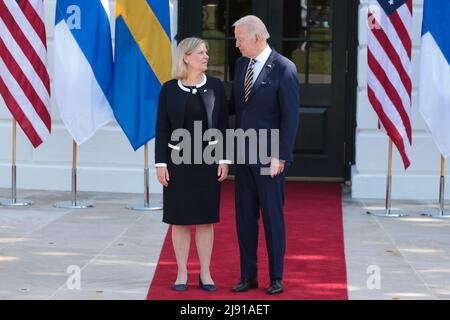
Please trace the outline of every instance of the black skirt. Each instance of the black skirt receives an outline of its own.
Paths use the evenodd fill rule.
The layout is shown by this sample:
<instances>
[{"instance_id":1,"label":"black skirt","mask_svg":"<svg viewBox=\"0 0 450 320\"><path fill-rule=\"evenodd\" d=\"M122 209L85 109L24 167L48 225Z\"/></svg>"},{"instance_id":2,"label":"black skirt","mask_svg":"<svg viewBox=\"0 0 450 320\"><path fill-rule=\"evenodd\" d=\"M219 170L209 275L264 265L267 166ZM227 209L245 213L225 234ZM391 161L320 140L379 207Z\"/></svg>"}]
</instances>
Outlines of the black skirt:
<instances>
[{"instance_id":1,"label":"black skirt","mask_svg":"<svg viewBox=\"0 0 450 320\"><path fill-rule=\"evenodd\" d=\"M191 225L215 223L219 222L220 190L220 184L217 179L217 165L177 165L169 164L168 168L170 179L168 186L164 188L164 209L163 222L176 225Z\"/></svg>"},{"instance_id":2,"label":"black skirt","mask_svg":"<svg viewBox=\"0 0 450 320\"><path fill-rule=\"evenodd\" d=\"M204 163L200 164L183 164L175 165L169 156L167 166L169 174L169 179L168 187L164 187L163 196L163 222L175 225L186 225L209 224L219 222L220 192L220 183L217 176L218 164L209 165ZM208 125L207 115L201 98L199 94L185 93L190 95L187 102L184 120L184 128L188 130L191 134L191 140L194 141L194 121L201 121L203 130L207 129ZM195 156L191 154L192 158Z\"/></svg>"}]
</instances>

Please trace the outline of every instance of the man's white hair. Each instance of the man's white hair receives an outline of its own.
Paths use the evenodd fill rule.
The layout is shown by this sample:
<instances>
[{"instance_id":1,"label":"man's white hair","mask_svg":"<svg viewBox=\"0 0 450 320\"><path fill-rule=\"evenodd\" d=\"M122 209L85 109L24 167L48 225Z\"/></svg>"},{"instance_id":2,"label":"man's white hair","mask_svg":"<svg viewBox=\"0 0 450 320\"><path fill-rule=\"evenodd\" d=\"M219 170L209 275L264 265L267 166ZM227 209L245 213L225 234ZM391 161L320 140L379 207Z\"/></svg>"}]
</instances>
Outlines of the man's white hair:
<instances>
[{"instance_id":1,"label":"man's white hair","mask_svg":"<svg viewBox=\"0 0 450 320\"><path fill-rule=\"evenodd\" d=\"M270 35L265 25L262 20L258 17L253 15L248 15L243 17L236 21L233 25L233 27L245 26L247 27L251 37L257 34L261 35L266 40L270 38Z\"/></svg>"}]
</instances>

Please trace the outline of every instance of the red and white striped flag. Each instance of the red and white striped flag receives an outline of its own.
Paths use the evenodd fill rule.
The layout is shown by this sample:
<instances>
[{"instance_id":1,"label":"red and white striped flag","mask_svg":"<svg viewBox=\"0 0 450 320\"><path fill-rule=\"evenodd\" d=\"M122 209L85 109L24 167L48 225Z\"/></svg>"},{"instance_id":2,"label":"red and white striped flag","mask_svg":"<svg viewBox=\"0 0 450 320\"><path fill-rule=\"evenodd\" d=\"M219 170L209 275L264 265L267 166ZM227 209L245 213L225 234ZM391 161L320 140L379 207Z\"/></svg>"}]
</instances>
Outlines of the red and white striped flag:
<instances>
[{"instance_id":1,"label":"red and white striped flag","mask_svg":"<svg viewBox=\"0 0 450 320\"><path fill-rule=\"evenodd\" d=\"M0 93L13 116L19 124L35 148L41 144L50 134L51 130L50 101L50 80L47 65L47 58L46 35L44 21L44 9L43 0L0 0Z\"/></svg>"},{"instance_id":2,"label":"red and white striped flag","mask_svg":"<svg viewBox=\"0 0 450 320\"><path fill-rule=\"evenodd\" d=\"M368 14L368 98L379 118L379 123L395 144L403 160L405 169L409 168L412 140L411 116L412 98L411 63L412 46L410 33L412 25L412 0L370 0Z\"/></svg>"}]
</instances>

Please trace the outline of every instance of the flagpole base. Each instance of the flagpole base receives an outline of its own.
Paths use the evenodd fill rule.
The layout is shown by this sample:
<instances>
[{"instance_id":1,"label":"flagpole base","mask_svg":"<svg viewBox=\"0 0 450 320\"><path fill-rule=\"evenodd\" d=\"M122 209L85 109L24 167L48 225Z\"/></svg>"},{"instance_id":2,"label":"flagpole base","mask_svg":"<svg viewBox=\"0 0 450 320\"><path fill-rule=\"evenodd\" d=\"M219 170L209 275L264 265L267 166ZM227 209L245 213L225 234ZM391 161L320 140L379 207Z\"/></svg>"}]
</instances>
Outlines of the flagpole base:
<instances>
[{"instance_id":1,"label":"flagpole base","mask_svg":"<svg viewBox=\"0 0 450 320\"><path fill-rule=\"evenodd\" d=\"M423 216L437 218L450 218L450 212L448 211L435 210L431 210L429 211L424 212L420 215Z\"/></svg>"},{"instance_id":2,"label":"flagpole base","mask_svg":"<svg viewBox=\"0 0 450 320\"><path fill-rule=\"evenodd\" d=\"M163 205L162 207L161 203L154 203L151 201L147 204L146 205L145 201L141 203L131 204L127 205L126 208L130 210L141 211L158 211L163 210Z\"/></svg>"},{"instance_id":3,"label":"flagpole base","mask_svg":"<svg viewBox=\"0 0 450 320\"><path fill-rule=\"evenodd\" d=\"M94 207L95 206L91 203L85 202L63 201L65 202L61 202L54 204L54 207L58 208L71 209L85 209Z\"/></svg>"},{"instance_id":4,"label":"flagpole base","mask_svg":"<svg viewBox=\"0 0 450 320\"><path fill-rule=\"evenodd\" d=\"M397 218L407 216L407 214L403 213L398 210L387 209L383 209L381 210L375 210L367 211L366 213L373 216L380 217L393 218Z\"/></svg>"},{"instance_id":5,"label":"flagpole base","mask_svg":"<svg viewBox=\"0 0 450 320\"><path fill-rule=\"evenodd\" d=\"M33 204L33 202L29 200L19 199L15 199L17 200L0 200L0 205L8 207L20 207L29 206Z\"/></svg>"}]
</instances>

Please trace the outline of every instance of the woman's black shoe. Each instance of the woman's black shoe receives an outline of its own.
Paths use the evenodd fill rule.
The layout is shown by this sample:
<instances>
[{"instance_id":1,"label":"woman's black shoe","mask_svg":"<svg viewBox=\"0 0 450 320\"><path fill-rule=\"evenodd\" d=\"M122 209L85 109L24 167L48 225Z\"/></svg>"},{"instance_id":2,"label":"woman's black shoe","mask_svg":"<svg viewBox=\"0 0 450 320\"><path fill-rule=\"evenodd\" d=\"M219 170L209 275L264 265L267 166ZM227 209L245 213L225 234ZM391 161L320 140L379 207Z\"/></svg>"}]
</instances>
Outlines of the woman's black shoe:
<instances>
[{"instance_id":1,"label":"woman's black shoe","mask_svg":"<svg viewBox=\"0 0 450 320\"><path fill-rule=\"evenodd\" d=\"M187 284L175 284L175 282L172 286L172 289L175 291L184 291L188 289L188 288Z\"/></svg>"},{"instance_id":2,"label":"woman's black shoe","mask_svg":"<svg viewBox=\"0 0 450 320\"><path fill-rule=\"evenodd\" d=\"M217 288L215 284L203 284L202 282L200 274L199 277L199 288L206 291L211 292L213 292L217 290Z\"/></svg>"}]
</instances>

